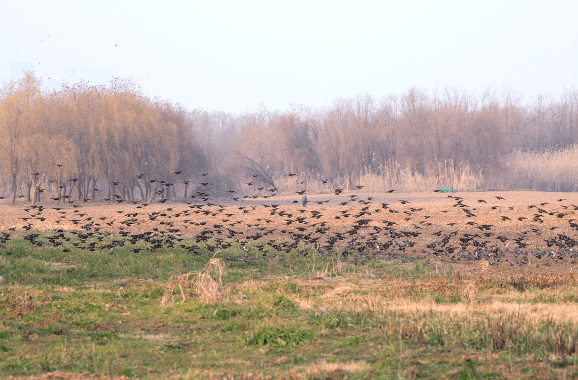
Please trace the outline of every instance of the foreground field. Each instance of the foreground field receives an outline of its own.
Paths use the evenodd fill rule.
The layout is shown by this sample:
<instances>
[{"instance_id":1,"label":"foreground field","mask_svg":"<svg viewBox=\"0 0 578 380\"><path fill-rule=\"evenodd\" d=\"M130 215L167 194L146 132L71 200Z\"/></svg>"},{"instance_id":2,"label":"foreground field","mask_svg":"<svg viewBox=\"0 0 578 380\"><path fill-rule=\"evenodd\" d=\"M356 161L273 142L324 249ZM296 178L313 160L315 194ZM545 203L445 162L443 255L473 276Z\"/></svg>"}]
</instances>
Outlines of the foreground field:
<instances>
[{"instance_id":1,"label":"foreground field","mask_svg":"<svg viewBox=\"0 0 578 380\"><path fill-rule=\"evenodd\" d=\"M65 379L84 374L146 378L279 378L312 379L375 378L578 378L578 280L574 273L574 203L573 194L521 193L455 194L410 194L367 197L314 196L307 208L294 205L291 198L275 199L277 205L256 203L212 205L131 205L4 207L0 239L0 374L4 376L35 376L59 371Z\"/></svg>"}]
</instances>

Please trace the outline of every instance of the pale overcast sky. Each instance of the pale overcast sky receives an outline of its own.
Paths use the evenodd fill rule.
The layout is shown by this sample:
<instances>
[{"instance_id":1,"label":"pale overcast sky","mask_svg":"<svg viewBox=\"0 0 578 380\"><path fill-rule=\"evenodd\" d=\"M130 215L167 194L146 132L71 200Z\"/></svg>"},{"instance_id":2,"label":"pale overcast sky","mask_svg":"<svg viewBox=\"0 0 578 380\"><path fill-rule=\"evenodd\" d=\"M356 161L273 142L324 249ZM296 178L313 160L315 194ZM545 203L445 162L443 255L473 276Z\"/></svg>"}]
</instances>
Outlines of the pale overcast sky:
<instances>
[{"instance_id":1,"label":"pale overcast sky","mask_svg":"<svg viewBox=\"0 0 578 380\"><path fill-rule=\"evenodd\" d=\"M148 95L178 102L189 109L200 108L237 112L255 109L262 103L269 109L285 110L293 103L317 107L329 105L336 99L369 93L376 97L403 92L414 86L430 91L437 86L480 92L489 86L510 86L530 96L540 93L560 94L564 87L578 86L578 1L512 1L413 1L409 0L383 1L250 1L133 1L111 0L88 1L0 0L0 78L9 79L10 62L33 62L36 75L53 78L67 68L112 68L116 76L132 78Z\"/></svg>"}]
</instances>

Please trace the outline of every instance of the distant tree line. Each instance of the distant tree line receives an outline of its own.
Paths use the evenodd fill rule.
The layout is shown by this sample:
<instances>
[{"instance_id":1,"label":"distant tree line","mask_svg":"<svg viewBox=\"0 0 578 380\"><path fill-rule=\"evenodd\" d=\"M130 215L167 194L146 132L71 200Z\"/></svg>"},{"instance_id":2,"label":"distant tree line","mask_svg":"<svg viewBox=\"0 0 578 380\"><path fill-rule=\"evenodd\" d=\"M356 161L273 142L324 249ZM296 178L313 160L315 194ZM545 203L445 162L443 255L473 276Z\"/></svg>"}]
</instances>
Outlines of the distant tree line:
<instances>
[{"instance_id":1,"label":"distant tree line","mask_svg":"<svg viewBox=\"0 0 578 380\"><path fill-rule=\"evenodd\" d=\"M340 185L352 189L363 184L369 172L378 178L390 178L407 174L432 178L429 182L442 186L452 186L451 180L444 173L462 174L467 171L476 177L475 187L496 188L523 186L511 181L513 170L512 157L520 157L520 153L541 154L566 150L578 145L578 91L571 89L558 96L542 96L526 101L511 88L491 89L479 95L447 89L430 93L414 88L404 93L375 100L371 95L360 95L352 99L337 100L330 108L312 109L302 106L285 113L262 113L243 125L236 135L235 150L270 170L274 177L282 178L291 173L298 173L305 179ZM557 187L558 190L577 190L578 177L565 179L572 182L570 187ZM404 186L404 180L391 182ZM536 168L547 173L547 167ZM452 184L459 186L459 180ZM542 186L537 189L551 189Z\"/></svg>"},{"instance_id":2,"label":"distant tree line","mask_svg":"<svg viewBox=\"0 0 578 380\"><path fill-rule=\"evenodd\" d=\"M403 188L411 179L422 178L420 187L445 186L488 188L531 186L544 187L544 181L528 181L528 168L516 177L511 175L526 157L536 167L539 155L567 152L578 145L578 90L568 89L558 96L541 96L528 100L511 89L490 89L480 95L446 88L430 93L416 88L377 100L368 94L339 100L329 107L316 109L295 105L285 112L267 110L262 107L256 111L237 114L199 109L187 110L177 104L148 98L130 81L115 78L108 86L93 86L83 83L53 91L43 89L41 80L26 71L23 79L5 83L0 90L0 175L4 188L15 202L18 194L35 203L45 193L56 201L98 199L97 194L110 201L170 199L176 197L207 196L212 193L254 196L270 192L340 188L358 189L368 185L370 176L374 183L386 182ZM578 179L571 178L572 184L554 188L560 190L577 190ZM465 172L476 180L464 185ZM557 165L563 165L564 159L557 155ZM512 178L519 178L520 185L512 182Z\"/></svg>"}]
</instances>

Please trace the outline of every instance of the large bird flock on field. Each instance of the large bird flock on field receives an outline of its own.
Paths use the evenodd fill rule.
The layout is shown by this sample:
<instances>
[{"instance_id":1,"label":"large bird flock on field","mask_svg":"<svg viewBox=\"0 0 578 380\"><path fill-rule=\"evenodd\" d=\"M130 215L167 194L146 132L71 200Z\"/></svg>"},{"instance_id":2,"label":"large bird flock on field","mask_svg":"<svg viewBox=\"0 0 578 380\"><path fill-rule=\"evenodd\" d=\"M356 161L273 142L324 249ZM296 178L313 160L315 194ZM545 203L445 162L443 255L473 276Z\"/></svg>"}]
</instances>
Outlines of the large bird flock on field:
<instances>
[{"instance_id":1,"label":"large bird flock on field","mask_svg":"<svg viewBox=\"0 0 578 380\"><path fill-rule=\"evenodd\" d=\"M295 251L306 256L314 250L320 255L332 255L359 265L378 258L411 257L445 261L453 264L484 262L501 271L531 270L572 271L578 259L578 199L570 201L552 193L527 193L530 199L545 198L537 195L550 194L548 201L510 202L504 196L517 197L517 192L403 194L391 191L386 194L369 195L337 189L334 194L309 195L308 201L289 196L219 202L205 197L192 203L173 202L158 204L105 204L91 205L68 203L57 205L13 206L0 227L0 250L7 250L5 245L18 229L28 230L25 239L36 245L60 246L71 239L69 233L76 236L75 247L112 254L117 247L132 245L135 255L144 250L156 251L167 248L178 247L199 255L201 242L211 252L222 251L225 259L251 261L255 256L246 254L248 244L257 248L264 256L277 252ZM51 231L41 242L37 230ZM192 244L185 243L184 235L195 239Z\"/></svg>"}]
</instances>

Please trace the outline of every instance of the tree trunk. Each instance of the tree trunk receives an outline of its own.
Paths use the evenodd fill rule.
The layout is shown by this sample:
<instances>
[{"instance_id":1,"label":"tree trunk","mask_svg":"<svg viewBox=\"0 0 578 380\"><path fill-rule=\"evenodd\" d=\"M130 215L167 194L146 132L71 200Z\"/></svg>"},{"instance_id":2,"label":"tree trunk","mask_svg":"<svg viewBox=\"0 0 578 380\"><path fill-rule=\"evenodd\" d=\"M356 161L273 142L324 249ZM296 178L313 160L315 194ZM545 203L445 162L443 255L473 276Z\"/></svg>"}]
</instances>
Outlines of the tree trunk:
<instances>
[{"instance_id":1,"label":"tree trunk","mask_svg":"<svg viewBox=\"0 0 578 380\"><path fill-rule=\"evenodd\" d=\"M148 199L147 203L151 204L152 202L153 204L156 194L156 187L151 185L149 194L148 195Z\"/></svg>"},{"instance_id":2,"label":"tree trunk","mask_svg":"<svg viewBox=\"0 0 578 380\"><path fill-rule=\"evenodd\" d=\"M58 201L59 205L62 199L66 194L66 184L62 181L59 180L58 183Z\"/></svg>"},{"instance_id":3,"label":"tree trunk","mask_svg":"<svg viewBox=\"0 0 578 380\"><path fill-rule=\"evenodd\" d=\"M33 174L32 183L32 201L33 206L35 206L38 200L38 176L37 174Z\"/></svg>"},{"instance_id":4,"label":"tree trunk","mask_svg":"<svg viewBox=\"0 0 578 380\"><path fill-rule=\"evenodd\" d=\"M143 189L139 182L137 181L135 181L135 185L136 185L140 192L141 197L141 201L144 202L146 198L145 197L145 193L144 195Z\"/></svg>"},{"instance_id":5,"label":"tree trunk","mask_svg":"<svg viewBox=\"0 0 578 380\"><path fill-rule=\"evenodd\" d=\"M110 200L113 204L115 200L115 186L114 182L109 183L109 185L110 187L111 185L111 191Z\"/></svg>"},{"instance_id":6,"label":"tree trunk","mask_svg":"<svg viewBox=\"0 0 578 380\"><path fill-rule=\"evenodd\" d=\"M96 196L97 182L97 178L95 177L93 177L92 195L92 200L95 201L96 201Z\"/></svg>"},{"instance_id":7,"label":"tree trunk","mask_svg":"<svg viewBox=\"0 0 578 380\"><path fill-rule=\"evenodd\" d=\"M67 197L68 202L70 203L74 202L72 200L72 195L74 188L74 186L75 182L72 182L69 189L68 189L69 191Z\"/></svg>"},{"instance_id":8,"label":"tree trunk","mask_svg":"<svg viewBox=\"0 0 578 380\"><path fill-rule=\"evenodd\" d=\"M12 173L12 204L15 204L15 201L17 189L17 173Z\"/></svg>"},{"instance_id":9,"label":"tree trunk","mask_svg":"<svg viewBox=\"0 0 578 380\"><path fill-rule=\"evenodd\" d=\"M30 202L32 201L31 197L32 185L32 184L29 180L27 183L27 201Z\"/></svg>"}]
</instances>

